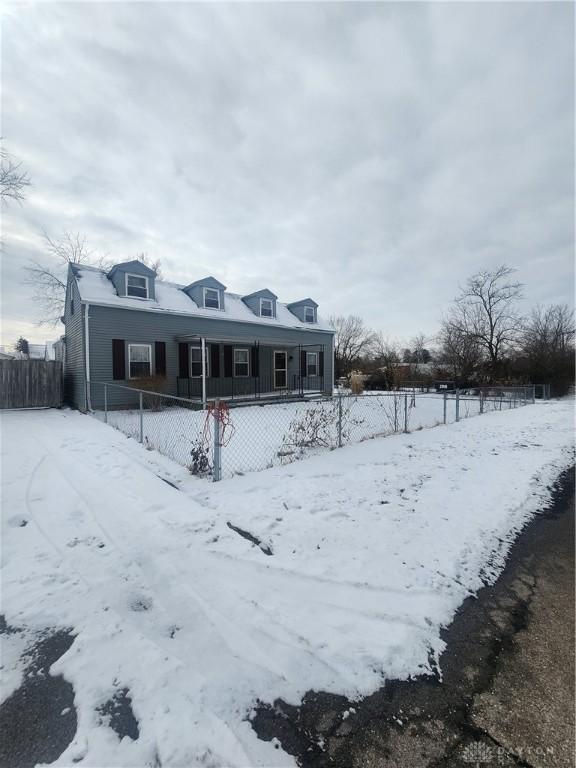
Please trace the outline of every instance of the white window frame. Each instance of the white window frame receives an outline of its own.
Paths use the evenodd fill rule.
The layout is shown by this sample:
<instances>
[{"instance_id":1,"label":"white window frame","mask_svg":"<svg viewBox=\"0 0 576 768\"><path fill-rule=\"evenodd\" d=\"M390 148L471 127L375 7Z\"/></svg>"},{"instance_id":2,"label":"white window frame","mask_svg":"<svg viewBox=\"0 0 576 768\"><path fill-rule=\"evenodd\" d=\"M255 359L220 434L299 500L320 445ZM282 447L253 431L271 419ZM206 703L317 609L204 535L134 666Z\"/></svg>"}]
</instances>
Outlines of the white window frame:
<instances>
[{"instance_id":1,"label":"white window frame","mask_svg":"<svg viewBox=\"0 0 576 768\"><path fill-rule=\"evenodd\" d=\"M125 295L130 298L144 300L148 299L150 294L149 287L149 277L132 273L125 273ZM146 297L134 296L128 293L128 277L134 277L140 280L144 280L146 289Z\"/></svg>"},{"instance_id":2,"label":"white window frame","mask_svg":"<svg viewBox=\"0 0 576 768\"><path fill-rule=\"evenodd\" d=\"M150 344L138 343L128 343L128 368L129 380L134 380L142 377L141 375L137 376L131 376L131 353L132 347L147 347L149 351L149 371L148 375L151 376L152 374L152 345ZM145 362L143 361L134 361L137 362Z\"/></svg>"},{"instance_id":3,"label":"white window frame","mask_svg":"<svg viewBox=\"0 0 576 768\"><path fill-rule=\"evenodd\" d=\"M190 378L201 379L202 377L202 345L195 344L190 346L190 357L189 362L190 374ZM210 357L208 351L208 345L204 346L205 352L205 364L206 378L210 378ZM199 361L200 365L200 374L193 375L192 371L192 367L193 361L196 365ZM192 350L196 349L200 351L200 359L195 361L192 360Z\"/></svg>"},{"instance_id":4,"label":"white window frame","mask_svg":"<svg viewBox=\"0 0 576 768\"><path fill-rule=\"evenodd\" d=\"M275 389L288 389L288 369L289 363L288 358L288 354L287 350L273 350L272 363L273 387ZM282 371L285 375L285 382L284 386L278 386L276 383L276 371ZM284 368L276 368L276 355L278 354L284 356L285 366Z\"/></svg>"},{"instance_id":5,"label":"white window frame","mask_svg":"<svg viewBox=\"0 0 576 768\"><path fill-rule=\"evenodd\" d=\"M318 352L310 352L306 351L306 377L317 377L319 374L319 367ZM316 373L312 374L310 372L310 365L314 365ZM310 359L312 356L314 359L314 363L310 363Z\"/></svg>"},{"instance_id":6,"label":"white window frame","mask_svg":"<svg viewBox=\"0 0 576 768\"><path fill-rule=\"evenodd\" d=\"M306 305L304 307L304 321L308 323L312 323L316 322L316 314L314 306ZM309 310L312 314L312 319L308 319L308 314Z\"/></svg>"},{"instance_id":7,"label":"white window frame","mask_svg":"<svg viewBox=\"0 0 576 768\"><path fill-rule=\"evenodd\" d=\"M264 298L260 297L260 317L274 318L275 314L274 301L268 298ZM270 305L270 315L264 315L262 311L264 301Z\"/></svg>"},{"instance_id":8,"label":"white window frame","mask_svg":"<svg viewBox=\"0 0 576 768\"><path fill-rule=\"evenodd\" d=\"M219 310L221 309L221 290L205 286L203 288L203 300L204 308ZM206 295L208 291L212 291L216 293L218 300L218 306L216 307L207 306L206 301Z\"/></svg>"},{"instance_id":9,"label":"white window frame","mask_svg":"<svg viewBox=\"0 0 576 768\"><path fill-rule=\"evenodd\" d=\"M233 353L233 378L246 378L250 376L250 350L247 348L234 348ZM247 374L236 374L236 368L237 364L247 366ZM236 356L237 352L245 352L247 357L246 361L237 361Z\"/></svg>"}]
</instances>

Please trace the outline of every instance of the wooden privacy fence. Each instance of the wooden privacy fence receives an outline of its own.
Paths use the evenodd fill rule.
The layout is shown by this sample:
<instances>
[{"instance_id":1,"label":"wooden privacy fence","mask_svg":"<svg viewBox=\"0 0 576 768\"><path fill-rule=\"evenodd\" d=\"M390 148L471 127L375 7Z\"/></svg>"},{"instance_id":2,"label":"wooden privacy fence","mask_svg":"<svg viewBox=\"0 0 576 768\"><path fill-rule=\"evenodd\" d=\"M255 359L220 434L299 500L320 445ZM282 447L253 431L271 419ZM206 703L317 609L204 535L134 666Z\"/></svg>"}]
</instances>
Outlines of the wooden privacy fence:
<instances>
[{"instance_id":1,"label":"wooden privacy fence","mask_svg":"<svg viewBox=\"0 0 576 768\"><path fill-rule=\"evenodd\" d=\"M63 398L63 374L62 363L58 361L28 360L0 360L0 409L15 408L50 407L61 407Z\"/></svg>"}]
</instances>

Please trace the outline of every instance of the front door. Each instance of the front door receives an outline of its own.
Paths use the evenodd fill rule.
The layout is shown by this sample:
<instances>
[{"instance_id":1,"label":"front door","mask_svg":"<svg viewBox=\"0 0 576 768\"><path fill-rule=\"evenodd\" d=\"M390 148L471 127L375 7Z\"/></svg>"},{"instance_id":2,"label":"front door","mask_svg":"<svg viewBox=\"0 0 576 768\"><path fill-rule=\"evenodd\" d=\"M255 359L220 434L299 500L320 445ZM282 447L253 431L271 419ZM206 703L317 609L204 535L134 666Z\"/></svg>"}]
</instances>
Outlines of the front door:
<instances>
[{"instance_id":1,"label":"front door","mask_svg":"<svg viewBox=\"0 0 576 768\"><path fill-rule=\"evenodd\" d=\"M274 389L285 389L287 386L287 351L274 351L273 355L274 369Z\"/></svg>"}]
</instances>

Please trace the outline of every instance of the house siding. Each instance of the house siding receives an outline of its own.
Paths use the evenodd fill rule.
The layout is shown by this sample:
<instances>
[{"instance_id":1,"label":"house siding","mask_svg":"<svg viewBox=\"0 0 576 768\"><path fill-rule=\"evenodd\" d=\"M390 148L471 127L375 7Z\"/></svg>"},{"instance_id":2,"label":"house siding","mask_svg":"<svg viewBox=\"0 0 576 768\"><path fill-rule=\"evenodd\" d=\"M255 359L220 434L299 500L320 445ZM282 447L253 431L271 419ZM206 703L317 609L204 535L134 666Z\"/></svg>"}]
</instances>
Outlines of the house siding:
<instances>
[{"instance_id":1,"label":"house siding","mask_svg":"<svg viewBox=\"0 0 576 768\"><path fill-rule=\"evenodd\" d=\"M66 403L82 410L86 410L86 384L84 346L84 314L87 308L81 302L80 295L75 279L69 270L64 313L65 337L64 366L64 397ZM72 299L74 303L74 315L71 311L71 303Z\"/></svg>"},{"instance_id":2,"label":"house siding","mask_svg":"<svg viewBox=\"0 0 576 768\"><path fill-rule=\"evenodd\" d=\"M196 334L207 337L223 337L234 341L229 343L236 347L250 346L257 342L264 344L274 342L273 348L265 347L260 348L260 372L271 357L273 349L289 349L301 344L324 345L324 379L326 391L332 391L333 379L333 333L292 329L269 325L231 321L219 318L201 318L143 311L136 309L124 309L90 305L89 321L91 390L93 408L103 407L103 382L113 382L112 361L112 339L123 339L126 344L133 343L151 344L152 350L152 371L155 371L154 342L166 342L166 385L164 389L168 394L176 394L177 378L179 374L177 336ZM121 405L131 395L111 388L109 394L109 405ZM299 362L296 354L288 364L289 382L299 371ZM221 349L220 370L222 375L224 366Z\"/></svg>"}]
</instances>

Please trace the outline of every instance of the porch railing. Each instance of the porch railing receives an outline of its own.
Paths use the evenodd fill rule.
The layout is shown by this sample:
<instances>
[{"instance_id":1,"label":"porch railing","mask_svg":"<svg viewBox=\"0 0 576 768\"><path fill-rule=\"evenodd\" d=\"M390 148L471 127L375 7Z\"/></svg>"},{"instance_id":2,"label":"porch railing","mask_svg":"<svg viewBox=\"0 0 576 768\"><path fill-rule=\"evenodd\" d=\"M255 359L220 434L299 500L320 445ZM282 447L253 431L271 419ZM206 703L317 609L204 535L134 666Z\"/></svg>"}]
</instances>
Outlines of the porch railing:
<instances>
[{"instance_id":1,"label":"porch railing","mask_svg":"<svg viewBox=\"0 0 576 768\"><path fill-rule=\"evenodd\" d=\"M218 398L223 400L248 399L258 399L272 397L279 397L302 396L307 393L322 393L324 389L324 376L301 376L297 374L288 377L287 386L281 387L275 386L274 375L266 375L242 377L222 377L206 379L206 395L208 399ZM177 396L196 399L202 398L202 379L177 377Z\"/></svg>"}]
</instances>

